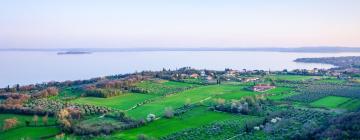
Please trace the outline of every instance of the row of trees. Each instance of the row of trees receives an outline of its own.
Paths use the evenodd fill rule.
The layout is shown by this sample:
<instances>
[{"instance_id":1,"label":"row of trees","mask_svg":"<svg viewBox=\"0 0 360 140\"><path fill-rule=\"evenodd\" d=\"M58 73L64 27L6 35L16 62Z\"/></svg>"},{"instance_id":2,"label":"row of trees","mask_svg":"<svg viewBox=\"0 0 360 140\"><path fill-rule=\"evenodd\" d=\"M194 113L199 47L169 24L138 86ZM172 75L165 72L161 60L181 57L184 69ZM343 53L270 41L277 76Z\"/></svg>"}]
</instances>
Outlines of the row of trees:
<instances>
[{"instance_id":1,"label":"row of trees","mask_svg":"<svg viewBox=\"0 0 360 140\"><path fill-rule=\"evenodd\" d=\"M11 118L9 118L4 120L3 123L3 131L6 131L10 129L14 128L20 124L18 123L22 123L15 117ZM30 122L30 120L25 120L25 124L26 126L30 126L32 121L34 126L38 126L39 116L35 114ZM45 126L49 125L48 124L48 114L47 114L42 117L41 116L42 124Z\"/></svg>"}]
</instances>

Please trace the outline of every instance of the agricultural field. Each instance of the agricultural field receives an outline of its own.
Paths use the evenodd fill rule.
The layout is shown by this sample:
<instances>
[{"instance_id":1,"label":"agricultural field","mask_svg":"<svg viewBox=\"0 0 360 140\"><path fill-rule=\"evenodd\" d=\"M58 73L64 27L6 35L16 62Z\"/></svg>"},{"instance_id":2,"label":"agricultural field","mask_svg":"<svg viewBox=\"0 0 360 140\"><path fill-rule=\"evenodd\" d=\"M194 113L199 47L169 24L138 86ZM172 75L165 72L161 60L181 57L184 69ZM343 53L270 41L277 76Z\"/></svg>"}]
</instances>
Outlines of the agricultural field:
<instances>
[{"instance_id":1,"label":"agricultural field","mask_svg":"<svg viewBox=\"0 0 360 140\"><path fill-rule=\"evenodd\" d=\"M333 85L329 85L323 84L321 85L308 85L305 87L299 88L299 94L292 96L288 97L287 100L292 101L309 103L317 100L324 97L329 96L339 96L344 97L360 99L360 89L359 87L351 86Z\"/></svg>"},{"instance_id":2,"label":"agricultural field","mask_svg":"<svg viewBox=\"0 0 360 140\"><path fill-rule=\"evenodd\" d=\"M228 85L212 85L208 86L204 86L184 91L177 93L174 95L165 97L165 98L146 104L143 105L135 109L131 110L126 113L131 116L137 118L144 118L147 114L151 113L157 115L157 116L162 115L165 108L168 107L177 108L182 106L187 103L187 102L191 104L198 103L201 101L204 102L213 98L235 99L239 99L242 97L247 96L251 96L260 93L244 90L242 86Z\"/></svg>"},{"instance_id":3,"label":"agricultural field","mask_svg":"<svg viewBox=\"0 0 360 140\"><path fill-rule=\"evenodd\" d=\"M146 94L163 95L171 94L172 93L177 92L188 89L189 88L196 87L197 85L190 84L188 83L178 82L163 80L156 80L158 79L154 80L143 81L137 84L136 83L136 87L142 90L142 91L146 91Z\"/></svg>"},{"instance_id":4,"label":"agricultural field","mask_svg":"<svg viewBox=\"0 0 360 140\"><path fill-rule=\"evenodd\" d=\"M9 118L13 118L13 117L17 118L18 122L19 122L17 126L20 127L24 127L25 125L25 121L30 121L32 120L34 116L32 115L26 115L10 114L0 114L0 125L2 128L4 120ZM48 125L54 125L55 123L55 119L52 117L48 117ZM39 126L44 125L42 121L41 122L41 117L44 117L42 116L38 116L39 118L38 124ZM29 124L32 125L34 124Z\"/></svg>"},{"instance_id":5,"label":"agricultural field","mask_svg":"<svg viewBox=\"0 0 360 140\"><path fill-rule=\"evenodd\" d=\"M138 135L142 134L146 135L150 137L159 138L181 130L192 128L194 128L214 122L218 121L231 120L236 119L243 120L247 119L252 118L251 116L239 115L234 115L226 113L208 111L207 108L203 107L198 107L194 109L181 115L170 119L162 118L154 122L139 128L129 130L122 132L116 133L114 136L117 138L129 140L136 139Z\"/></svg>"},{"instance_id":6,"label":"agricultural field","mask_svg":"<svg viewBox=\"0 0 360 140\"><path fill-rule=\"evenodd\" d=\"M159 96L148 94L131 93L127 93L121 95L107 98L89 97L81 97L71 101L72 103L85 104L108 107L121 110L126 110L131 108L137 104L144 102L146 100L154 99L155 98Z\"/></svg>"},{"instance_id":7,"label":"agricultural field","mask_svg":"<svg viewBox=\"0 0 360 140\"><path fill-rule=\"evenodd\" d=\"M349 101L351 99L346 97L331 96L327 96L323 98L322 98L311 103L309 104L315 107L319 107L332 108L337 108L342 104L343 104Z\"/></svg>"},{"instance_id":8,"label":"agricultural field","mask_svg":"<svg viewBox=\"0 0 360 140\"><path fill-rule=\"evenodd\" d=\"M275 101L284 99L286 98L297 94L298 93L294 92L292 88L284 87L278 87L274 89L272 89L266 92L266 94L270 95L267 98L271 100L275 100Z\"/></svg>"},{"instance_id":9,"label":"agricultural field","mask_svg":"<svg viewBox=\"0 0 360 140\"><path fill-rule=\"evenodd\" d=\"M322 77L318 76L310 76L294 75L278 75L274 76L270 76L270 78L272 78L276 80L280 80L293 81L300 81L314 79L318 79Z\"/></svg>"},{"instance_id":10,"label":"agricultural field","mask_svg":"<svg viewBox=\"0 0 360 140\"><path fill-rule=\"evenodd\" d=\"M12 140L16 140L20 138L37 139L39 139L43 137L52 136L57 134L60 133L60 128L56 126L54 126L55 124L55 120L53 117L49 117L47 126L45 126L42 120L42 116L38 116L38 122L36 126L35 125L32 120L33 120L33 116L29 115L6 114L5 114L0 114L0 124L1 128L3 128L4 122L5 119L14 118L14 117L18 120L18 124L15 127L5 131L1 130L0 133L0 137L1 139ZM25 120L30 122L29 126L26 126Z\"/></svg>"},{"instance_id":11,"label":"agricultural field","mask_svg":"<svg viewBox=\"0 0 360 140\"><path fill-rule=\"evenodd\" d=\"M22 138L27 139L40 139L49 137L53 137L58 134L61 133L60 129L56 126L51 126L47 127L22 127L10 130L5 133L0 133L0 138L4 139L5 140L18 140Z\"/></svg>"},{"instance_id":12,"label":"agricultural field","mask_svg":"<svg viewBox=\"0 0 360 140\"><path fill-rule=\"evenodd\" d=\"M348 81L344 80L343 80L332 77L333 78L326 78L316 81L315 80L315 84L344 84Z\"/></svg>"},{"instance_id":13,"label":"agricultural field","mask_svg":"<svg viewBox=\"0 0 360 140\"><path fill-rule=\"evenodd\" d=\"M360 100L358 99L352 99L348 100L348 101L344 103L339 105L338 107L341 108L349 110L356 110L360 108Z\"/></svg>"}]
</instances>

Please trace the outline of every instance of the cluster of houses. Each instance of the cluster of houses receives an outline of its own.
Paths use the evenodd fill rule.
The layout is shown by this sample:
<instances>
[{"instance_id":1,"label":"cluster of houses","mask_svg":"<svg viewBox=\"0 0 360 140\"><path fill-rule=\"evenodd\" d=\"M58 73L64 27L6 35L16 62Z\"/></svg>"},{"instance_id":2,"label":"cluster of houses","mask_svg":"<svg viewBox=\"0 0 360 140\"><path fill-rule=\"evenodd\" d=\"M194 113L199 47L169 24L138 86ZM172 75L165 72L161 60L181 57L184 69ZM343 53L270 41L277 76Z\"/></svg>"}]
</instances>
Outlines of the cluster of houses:
<instances>
[{"instance_id":1,"label":"cluster of houses","mask_svg":"<svg viewBox=\"0 0 360 140\"><path fill-rule=\"evenodd\" d=\"M183 68L182 73L177 74L176 77L180 79L188 79L186 78L201 79L205 80L210 83L211 83L215 81L230 81L235 80L233 81L250 82L257 82L261 80L259 77L255 77L251 75L257 75L280 74L300 75L323 76L334 76L343 79L349 79L350 77L345 73L360 73L360 70L352 68L338 70L334 69L320 69L316 68L307 70L308 69L297 69L289 71L285 69L282 71L273 71L267 70L269 71L259 70L245 70L247 69L240 70L226 69L223 71L200 70L196 70L189 67L185 68ZM270 86L259 85L258 87L255 87L255 90L261 91L268 88L273 88Z\"/></svg>"}]
</instances>

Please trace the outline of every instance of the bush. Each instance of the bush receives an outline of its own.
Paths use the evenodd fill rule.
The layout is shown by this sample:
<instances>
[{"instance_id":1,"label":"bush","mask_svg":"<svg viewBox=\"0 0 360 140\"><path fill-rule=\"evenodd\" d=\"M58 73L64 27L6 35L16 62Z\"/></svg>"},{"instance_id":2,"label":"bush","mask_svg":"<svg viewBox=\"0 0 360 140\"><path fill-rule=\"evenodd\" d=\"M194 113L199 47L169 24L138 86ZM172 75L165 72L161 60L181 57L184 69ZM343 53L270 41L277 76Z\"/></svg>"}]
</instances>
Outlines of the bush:
<instances>
[{"instance_id":1,"label":"bush","mask_svg":"<svg viewBox=\"0 0 360 140\"><path fill-rule=\"evenodd\" d=\"M148 114L146 120L149 122L154 121L156 118L157 117L153 114Z\"/></svg>"},{"instance_id":2,"label":"bush","mask_svg":"<svg viewBox=\"0 0 360 140\"><path fill-rule=\"evenodd\" d=\"M174 111L172 107L167 107L166 109L165 107L164 116L167 118L172 118L174 115Z\"/></svg>"}]
</instances>

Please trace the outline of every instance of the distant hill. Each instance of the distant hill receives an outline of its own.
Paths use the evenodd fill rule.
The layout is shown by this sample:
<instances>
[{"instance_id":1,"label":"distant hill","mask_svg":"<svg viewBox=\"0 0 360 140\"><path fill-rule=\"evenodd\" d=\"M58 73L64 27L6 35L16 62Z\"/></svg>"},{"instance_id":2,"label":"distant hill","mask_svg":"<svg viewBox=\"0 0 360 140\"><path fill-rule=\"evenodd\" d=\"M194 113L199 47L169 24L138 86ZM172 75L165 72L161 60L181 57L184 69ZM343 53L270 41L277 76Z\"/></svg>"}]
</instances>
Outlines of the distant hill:
<instances>
[{"instance_id":1,"label":"distant hill","mask_svg":"<svg viewBox=\"0 0 360 140\"><path fill-rule=\"evenodd\" d=\"M299 58L293 61L295 61L295 62L312 63L316 63L329 64L341 67L360 67L360 56L345 56L343 57L331 57L313 58Z\"/></svg>"}]
</instances>

